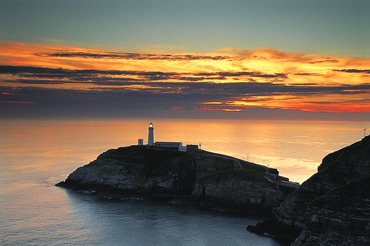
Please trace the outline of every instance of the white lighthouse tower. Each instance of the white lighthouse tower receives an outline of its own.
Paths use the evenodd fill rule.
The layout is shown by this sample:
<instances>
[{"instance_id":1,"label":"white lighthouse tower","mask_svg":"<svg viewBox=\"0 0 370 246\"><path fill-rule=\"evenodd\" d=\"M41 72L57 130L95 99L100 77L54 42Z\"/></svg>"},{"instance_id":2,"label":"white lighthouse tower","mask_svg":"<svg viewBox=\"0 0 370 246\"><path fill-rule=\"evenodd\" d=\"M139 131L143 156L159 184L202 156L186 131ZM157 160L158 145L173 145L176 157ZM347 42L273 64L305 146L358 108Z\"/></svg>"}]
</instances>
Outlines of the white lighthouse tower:
<instances>
[{"instance_id":1,"label":"white lighthouse tower","mask_svg":"<svg viewBox=\"0 0 370 246\"><path fill-rule=\"evenodd\" d=\"M149 125L148 141L148 145L152 146L153 144L154 146L154 136L153 129L154 131L153 125L151 122Z\"/></svg>"}]
</instances>

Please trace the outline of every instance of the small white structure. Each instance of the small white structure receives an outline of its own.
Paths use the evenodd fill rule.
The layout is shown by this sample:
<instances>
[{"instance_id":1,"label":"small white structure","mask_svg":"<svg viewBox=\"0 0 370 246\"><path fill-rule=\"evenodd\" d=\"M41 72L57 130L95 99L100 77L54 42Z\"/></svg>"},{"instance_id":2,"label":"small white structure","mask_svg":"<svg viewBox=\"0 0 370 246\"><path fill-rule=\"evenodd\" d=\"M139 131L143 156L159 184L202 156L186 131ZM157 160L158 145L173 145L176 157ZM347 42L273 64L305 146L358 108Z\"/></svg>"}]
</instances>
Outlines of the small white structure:
<instances>
[{"instance_id":1,"label":"small white structure","mask_svg":"<svg viewBox=\"0 0 370 246\"><path fill-rule=\"evenodd\" d=\"M148 145L150 146L154 145L154 136L153 129L154 131L153 125L151 122L149 125L148 141Z\"/></svg>"},{"instance_id":2,"label":"small white structure","mask_svg":"<svg viewBox=\"0 0 370 246\"><path fill-rule=\"evenodd\" d=\"M166 148L177 149L179 151L183 151L184 153L187 149L187 147L182 145L182 142L156 142L155 141L154 146L159 147Z\"/></svg>"},{"instance_id":3,"label":"small white structure","mask_svg":"<svg viewBox=\"0 0 370 246\"><path fill-rule=\"evenodd\" d=\"M154 142L154 128L152 123L149 124L148 142L147 146L152 146L159 147L163 148L176 149L179 151L187 151L187 147L182 145L182 142ZM138 141L138 145L142 145L142 139L139 139Z\"/></svg>"},{"instance_id":4,"label":"small white structure","mask_svg":"<svg viewBox=\"0 0 370 246\"><path fill-rule=\"evenodd\" d=\"M141 146L143 145L143 139L138 139L138 145Z\"/></svg>"},{"instance_id":5,"label":"small white structure","mask_svg":"<svg viewBox=\"0 0 370 246\"><path fill-rule=\"evenodd\" d=\"M154 145L158 147L176 148L178 148L183 145L182 144L181 142L155 142L155 144Z\"/></svg>"}]
</instances>

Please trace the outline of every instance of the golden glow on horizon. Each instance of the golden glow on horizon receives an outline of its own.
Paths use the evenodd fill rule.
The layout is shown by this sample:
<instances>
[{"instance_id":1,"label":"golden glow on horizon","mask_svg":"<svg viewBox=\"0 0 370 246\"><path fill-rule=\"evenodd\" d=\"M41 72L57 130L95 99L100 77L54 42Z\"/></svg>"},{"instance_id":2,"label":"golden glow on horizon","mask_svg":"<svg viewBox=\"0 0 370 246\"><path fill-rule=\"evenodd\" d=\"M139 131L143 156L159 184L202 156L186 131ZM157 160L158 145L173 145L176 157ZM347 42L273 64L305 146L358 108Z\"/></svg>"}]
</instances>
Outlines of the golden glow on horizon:
<instances>
[{"instance_id":1,"label":"golden glow on horizon","mask_svg":"<svg viewBox=\"0 0 370 246\"><path fill-rule=\"evenodd\" d=\"M246 160L249 153L249 160L256 163L270 166L278 169L283 176L288 176L291 180L302 182L316 172L318 166L323 158L329 153L356 141L362 137L362 130L367 123L353 123L349 125L342 122L320 122L308 121L292 122L237 120L227 119L210 120L200 119L195 120L187 119L155 119L154 122L157 139L163 139L167 141L180 141L184 143L195 144L202 142L202 149L232 156ZM0 132L3 141L0 150L4 154L3 158L22 158L16 164L29 167L37 171L47 170L49 164L63 159L63 163L75 163L75 168L96 158L96 156L110 148L116 148L120 146L127 146L137 143L137 139L147 135L148 120L144 119L106 120L5 120L1 122L4 130ZM3 163L13 170L18 171L17 165ZM315 151L312 151L312 143L315 143ZM194 124L198 127L188 127Z\"/></svg>"},{"instance_id":2,"label":"golden glow on horizon","mask_svg":"<svg viewBox=\"0 0 370 246\"><path fill-rule=\"evenodd\" d=\"M169 86L158 86L159 82L195 83L199 82L216 83L266 83L289 86L303 86L310 88L325 86L355 85L370 85L370 59L359 59L348 57L332 57L309 54L302 54L288 53L266 48L261 48L257 50L237 50L229 48L205 54L189 53L167 53L155 51L144 53L114 52L98 49L65 46L47 45L0 41L0 64L10 66L23 66L47 69L59 69L64 72L63 76L57 76L55 70L46 76L25 72L21 74L3 72L0 76L0 86L13 87L33 87L55 89L97 91L120 89L135 91L146 90L156 93L181 93L183 89L175 89ZM286 109L313 112L370 112L369 89L349 89L342 90L348 93L307 93L298 95L293 93L262 95L247 94L242 98L232 98L232 100L216 102L199 102L204 105L216 105L209 107L199 107L198 110L215 111L242 111L246 108L257 107ZM91 80L101 79L101 83L97 83ZM75 78L75 73L82 78ZM127 84L116 84L123 81ZM87 75L83 77L84 71ZM27 83L23 82L27 78Z\"/></svg>"}]
</instances>

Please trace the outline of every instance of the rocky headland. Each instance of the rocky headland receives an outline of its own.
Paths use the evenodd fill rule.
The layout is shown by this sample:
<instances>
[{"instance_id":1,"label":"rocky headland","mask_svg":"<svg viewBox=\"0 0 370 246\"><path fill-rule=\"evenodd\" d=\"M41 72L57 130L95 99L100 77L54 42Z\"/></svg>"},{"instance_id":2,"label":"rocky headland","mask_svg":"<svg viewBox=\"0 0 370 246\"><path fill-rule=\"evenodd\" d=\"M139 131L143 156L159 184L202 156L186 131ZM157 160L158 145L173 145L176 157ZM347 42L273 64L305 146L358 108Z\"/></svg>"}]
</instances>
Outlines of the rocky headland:
<instances>
[{"instance_id":1,"label":"rocky headland","mask_svg":"<svg viewBox=\"0 0 370 246\"><path fill-rule=\"evenodd\" d=\"M66 180L56 185L79 190L95 191L99 196L120 199L134 197L180 203L190 203L198 206L217 210L249 214L271 214L272 210L284 201L285 197L295 189L298 185L289 182L287 178L279 176L278 170L227 156L197 149L190 149L184 152L173 149L151 146L130 146L109 150L99 155L97 159L71 173Z\"/></svg>"},{"instance_id":2,"label":"rocky headland","mask_svg":"<svg viewBox=\"0 0 370 246\"><path fill-rule=\"evenodd\" d=\"M272 218L254 226L248 226L248 230L258 233L268 233L287 242L291 242L293 246L319 245L326 246L347 246L354 245L361 246L370 245L370 135L360 141L326 156L318 168L318 172L306 181L297 189L291 194L287 196L280 206L274 209Z\"/></svg>"}]
</instances>

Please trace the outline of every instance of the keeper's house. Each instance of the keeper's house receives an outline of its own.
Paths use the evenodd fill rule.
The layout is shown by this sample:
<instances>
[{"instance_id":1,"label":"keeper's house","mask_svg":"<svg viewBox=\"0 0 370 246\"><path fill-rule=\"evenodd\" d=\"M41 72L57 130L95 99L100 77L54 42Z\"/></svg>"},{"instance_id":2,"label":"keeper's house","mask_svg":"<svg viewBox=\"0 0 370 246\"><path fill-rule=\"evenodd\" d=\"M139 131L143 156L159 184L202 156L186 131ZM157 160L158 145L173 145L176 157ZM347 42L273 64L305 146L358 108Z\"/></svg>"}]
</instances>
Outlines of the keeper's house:
<instances>
[{"instance_id":1,"label":"keeper's house","mask_svg":"<svg viewBox=\"0 0 370 246\"><path fill-rule=\"evenodd\" d=\"M182 142L154 142L154 128L152 123L150 123L149 126L148 131L149 129L148 138L148 146L152 146L165 148L176 149L180 151L186 151L187 149L187 147L182 145ZM143 145L143 139L139 139L138 141L138 145Z\"/></svg>"}]
</instances>

